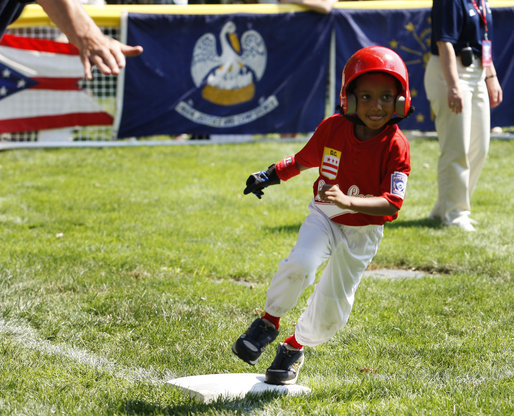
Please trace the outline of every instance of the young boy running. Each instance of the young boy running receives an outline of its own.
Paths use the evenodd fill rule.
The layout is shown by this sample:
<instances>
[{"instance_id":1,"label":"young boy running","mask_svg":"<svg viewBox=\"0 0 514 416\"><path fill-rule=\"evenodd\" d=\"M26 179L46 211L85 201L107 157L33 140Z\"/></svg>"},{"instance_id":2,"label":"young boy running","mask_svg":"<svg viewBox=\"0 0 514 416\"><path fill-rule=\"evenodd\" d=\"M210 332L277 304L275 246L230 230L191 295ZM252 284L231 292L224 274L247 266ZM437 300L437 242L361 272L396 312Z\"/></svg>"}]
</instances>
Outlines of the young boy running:
<instances>
[{"instance_id":1,"label":"young boy running","mask_svg":"<svg viewBox=\"0 0 514 416\"><path fill-rule=\"evenodd\" d=\"M233 352L245 362L254 365L268 344L275 340L278 334L280 317L294 307L303 291L314 283L317 269L325 260L329 260L311 297L305 310L297 322L294 334L279 344L274 361L266 372L265 381L270 384L294 384L304 360L304 346L313 347L329 340L337 331L345 326L352 309L355 293L363 273L376 253L383 234L384 223L395 219L403 202L410 166L410 150L408 142L396 123L412 112L407 69L401 58L391 49L376 46L360 49L348 61L343 71L340 99L341 114L335 114L322 122L306 145L298 153L272 165L267 170L249 175L244 194L253 193L260 199L264 188L287 180L308 168L319 168L319 176L313 185L314 197L309 206L310 212L300 229L297 242L287 258L281 261L268 289L264 315L253 322L246 332L237 339L232 348Z\"/></svg>"}]
</instances>

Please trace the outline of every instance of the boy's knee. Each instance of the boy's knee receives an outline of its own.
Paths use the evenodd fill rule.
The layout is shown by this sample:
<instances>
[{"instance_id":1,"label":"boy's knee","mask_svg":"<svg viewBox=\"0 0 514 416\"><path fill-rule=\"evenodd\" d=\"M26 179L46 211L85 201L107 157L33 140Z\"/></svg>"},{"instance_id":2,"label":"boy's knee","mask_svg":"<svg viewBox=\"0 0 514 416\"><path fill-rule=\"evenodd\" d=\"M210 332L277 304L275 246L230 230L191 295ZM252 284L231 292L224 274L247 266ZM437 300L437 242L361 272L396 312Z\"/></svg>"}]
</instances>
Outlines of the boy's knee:
<instances>
[{"instance_id":1,"label":"boy's knee","mask_svg":"<svg viewBox=\"0 0 514 416\"><path fill-rule=\"evenodd\" d=\"M296 282L303 281L309 281L312 275L315 274L316 268L307 259L297 258L292 259L288 259L283 263L283 267L287 270L288 279Z\"/></svg>"}]
</instances>

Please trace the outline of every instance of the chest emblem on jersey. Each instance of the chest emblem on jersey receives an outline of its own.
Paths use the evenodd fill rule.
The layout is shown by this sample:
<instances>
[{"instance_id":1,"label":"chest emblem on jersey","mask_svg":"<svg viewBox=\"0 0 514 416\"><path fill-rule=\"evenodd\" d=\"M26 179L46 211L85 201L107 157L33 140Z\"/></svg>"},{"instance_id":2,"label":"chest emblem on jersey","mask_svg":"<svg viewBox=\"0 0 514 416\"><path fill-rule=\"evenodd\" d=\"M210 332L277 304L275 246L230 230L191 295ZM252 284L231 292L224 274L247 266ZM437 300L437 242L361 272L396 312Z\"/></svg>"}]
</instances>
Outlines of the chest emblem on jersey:
<instances>
[{"instance_id":1,"label":"chest emblem on jersey","mask_svg":"<svg viewBox=\"0 0 514 416\"><path fill-rule=\"evenodd\" d=\"M324 149L322 165L321 166L321 175L331 180L336 178L339 168L341 156L341 151L340 151L326 147Z\"/></svg>"}]
</instances>

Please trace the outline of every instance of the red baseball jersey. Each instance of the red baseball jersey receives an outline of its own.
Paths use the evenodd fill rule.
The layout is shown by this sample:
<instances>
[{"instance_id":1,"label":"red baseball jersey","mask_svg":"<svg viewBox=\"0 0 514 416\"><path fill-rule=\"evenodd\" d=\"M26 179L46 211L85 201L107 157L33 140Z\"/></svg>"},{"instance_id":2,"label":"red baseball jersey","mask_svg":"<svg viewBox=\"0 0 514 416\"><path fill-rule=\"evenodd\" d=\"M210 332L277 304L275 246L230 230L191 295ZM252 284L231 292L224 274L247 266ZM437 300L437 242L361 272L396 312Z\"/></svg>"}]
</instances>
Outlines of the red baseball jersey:
<instances>
[{"instance_id":1,"label":"red baseball jersey","mask_svg":"<svg viewBox=\"0 0 514 416\"><path fill-rule=\"evenodd\" d=\"M361 226L373 224L381 225L396 218L397 214L393 216L374 216L341 209L332 203L322 201L319 197L319 190L326 184L337 184L344 194L361 197L378 196L384 198L400 210L404 199L408 176L410 172L410 148L409 143L397 124L387 126L377 136L365 141L359 141L354 135L354 123L337 114L322 121L310 140L295 156L295 161L308 168L319 167L319 176L313 186L315 204L333 221L350 226Z\"/></svg>"}]
</instances>

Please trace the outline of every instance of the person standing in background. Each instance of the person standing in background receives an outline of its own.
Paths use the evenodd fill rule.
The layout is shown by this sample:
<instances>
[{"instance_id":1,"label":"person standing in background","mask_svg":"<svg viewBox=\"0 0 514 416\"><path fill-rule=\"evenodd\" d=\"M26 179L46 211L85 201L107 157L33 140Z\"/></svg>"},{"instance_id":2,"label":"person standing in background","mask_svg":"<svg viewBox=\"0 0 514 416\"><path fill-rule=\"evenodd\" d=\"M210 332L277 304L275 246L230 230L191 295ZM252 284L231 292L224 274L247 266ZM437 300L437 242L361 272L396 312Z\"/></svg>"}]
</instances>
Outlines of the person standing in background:
<instances>
[{"instance_id":1,"label":"person standing in background","mask_svg":"<svg viewBox=\"0 0 514 416\"><path fill-rule=\"evenodd\" d=\"M490 109L498 106L502 101L502 92L492 58L493 22L488 0L434 0L431 15L432 28L431 43L432 54L427 65L424 81L426 92L435 116L435 122L440 148L440 155L438 163L438 198L429 217L440 220L444 226L457 226L466 231L475 231L471 217L470 200L489 149L490 133Z\"/></svg>"}]
</instances>

